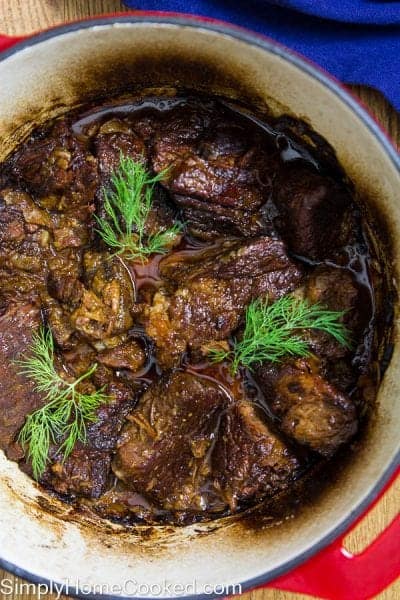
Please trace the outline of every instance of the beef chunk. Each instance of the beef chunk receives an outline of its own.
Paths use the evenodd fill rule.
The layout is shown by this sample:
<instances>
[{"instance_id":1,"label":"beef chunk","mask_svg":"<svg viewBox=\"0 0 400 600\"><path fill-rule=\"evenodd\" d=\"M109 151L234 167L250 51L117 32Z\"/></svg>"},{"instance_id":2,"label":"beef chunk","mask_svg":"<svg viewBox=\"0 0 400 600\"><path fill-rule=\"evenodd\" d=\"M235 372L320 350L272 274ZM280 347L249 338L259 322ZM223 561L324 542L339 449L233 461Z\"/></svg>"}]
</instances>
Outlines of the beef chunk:
<instances>
[{"instance_id":1,"label":"beef chunk","mask_svg":"<svg viewBox=\"0 0 400 600\"><path fill-rule=\"evenodd\" d=\"M23 426L26 416L41 406L44 401L32 390L32 383L19 373L19 368L13 361L21 359L27 352L32 340L32 334L40 324L40 312L38 307L31 303L10 304L0 318L0 447L5 450L14 459L23 457L22 450L14 443L21 427Z\"/></svg>"},{"instance_id":2,"label":"beef chunk","mask_svg":"<svg viewBox=\"0 0 400 600\"><path fill-rule=\"evenodd\" d=\"M320 374L319 367L310 359L300 359L295 361L290 360L281 365L264 364L256 368L256 376L268 404L279 420L281 430L296 441L327 457L335 453L339 446L347 442L355 433L357 429L357 414L353 402Z\"/></svg>"},{"instance_id":3,"label":"beef chunk","mask_svg":"<svg viewBox=\"0 0 400 600\"><path fill-rule=\"evenodd\" d=\"M279 215L275 220L275 225L293 253L315 260L320 260L328 257L332 258L350 239L350 230L354 228L351 212L351 201L349 193L339 184L329 177L324 177L311 170L301 166L293 166L290 168L286 167L277 178L274 185L274 202L278 211Z\"/></svg>"},{"instance_id":4,"label":"beef chunk","mask_svg":"<svg viewBox=\"0 0 400 600\"><path fill-rule=\"evenodd\" d=\"M124 121L113 118L102 125L95 140L96 155L99 162L99 168L102 186L99 190L97 196L98 214L103 218L107 217L104 208L104 187L111 187L111 176L119 167L121 156L130 158L137 162L142 162L147 166L147 150L143 139ZM167 193L157 184L154 189L152 206L144 228L144 234L149 235L168 229L174 224L176 212L170 204ZM180 236L175 236L175 239L171 240L171 245L175 245L180 240Z\"/></svg>"},{"instance_id":5,"label":"beef chunk","mask_svg":"<svg viewBox=\"0 0 400 600\"><path fill-rule=\"evenodd\" d=\"M49 271L47 282L47 291L42 293L41 297L46 317L54 338L58 345L63 349L70 348L72 343L71 339L75 331L75 326L71 320L71 313L80 307L83 301L83 296L85 289L84 284L80 281L81 267L81 252L77 252L71 249L65 249L48 261Z\"/></svg>"},{"instance_id":6,"label":"beef chunk","mask_svg":"<svg viewBox=\"0 0 400 600\"><path fill-rule=\"evenodd\" d=\"M178 282L183 281L187 282L192 281L201 276L211 276L216 279L247 279L251 278L255 280L255 287L259 288L259 293L263 293L262 288L264 284L266 273L286 273L289 286L292 280L298 282L300 275L299 269L291 259L287 256L286 247L280 240L265 236L257 238L253 238L246 241L227 239L204 251L196 252L190 254L178 253L164 259L160 265L160 272L162 276L170 280ZM267 290L275 297L280 297L280 289ZM268 282L265 287L273 281L272 277L267 277ZM279 280L279 285L284 284Z\"/></svg>"},{"instance_id":7,"label":"beef chunk","mask_svg":"<svg viewBox=\"0 0 400 600\"><path fill-rule=\"evenodd\" d=\"M293 289L300 280L301 272L286 255L284 245L279 241L264 237L245 242L227 241L223 245L185 260L185 254L162 261L160 268L161 274L172 282L170 290L161 290L155 294L152 305L145 310L145 325L147 334L155 340L159 361L166 366L178 365L180 356L186 349L197 350L209 342L226 339L238 326L246 306L254 297L267 294L270 298L276 298Z\"/></svg>"},{"instance_id":8,"label":"beef chunk","mask_svg":"<svg viewBox=\"0 0 400 600\"><path fill-rule=\"evenodd\" d=\"M332 336L327 333L316 330L308 330L301 334L307 341L311 350L321 360L321 371L328 380L342 391L347 392L355 388L360 372L359 367L351 363L351 356L355 350L362 352L362 348L366 342L365 333L373 313L370 292L368 288L359 284L354 275L348 270L322 265L314 269L315 270L305 279L304 286L295 293L308 299L310 303L318 303L331 310L342 311L343 315L340 319L346 327L349 333L350 347L342 345Z\"/></svg>"},{"instance_id":9,"label":"beef chunk","mask_svg":"<svg viewBox=\"0 0 400 600\"><path fill-rule=\"evenodd\" d=\"M138 396L143 390L142 384L129 382L120 378L115 377L109 369L99 367L93 379L94 384L98 387L104 387L106 393L111 400L99 407L97 411L97 421L88 426L87 435L89 445L100 450L114 450L116 446L120 432L127 416L130 413L137 402Z\"/></svg>"},{"instance_id":10,"label":"beef chunk","mask_svg":"<svg viewBox=\"0 0 400 600\"><path fill-rule=\"evenodd\" d=\"M161 122L154 133L152 162L157 172L161 171L177 161L183 160L184 156L192 151L193 146L200 140L205 131L210 128L213 118L213 106L211 102L205 105L189 101L186 106L177 108L170 110L166 116Z\"/></svg>"},{"instance_id":11,"label":"beef chunk","mask_svg":"<svg viewBox=\"0 0 400 600\"><path fill-rule=\"evenodd\" d=\"M220 386L206 378L183 372L175 372L167 379L152 385L141 399L137 408L128 418L130 422L123 430L113 467L115 474L134 490L149 498L165 511L187 511L200 514L205 511L218 512L229 506L234 512L241 503L252 498L260 499L283 490L298 472L299 463L293 453L268 428L256 414L251 404L244 400L236 403Z\"/></svg>"},{"instance_id":12,"label":"beef chunk","mask_svg":"<svg viewBox=\"0 0 400 600\"><path fill-rule=\"evenodd\" d=\"M139 492L146 495L164 509L176 511L204 511L213 503L212 490L202 489L207 477L210 473L209 455L218 426L219 416L227 402L226 394L215 384L208 380L181 372L176 372L167 379L153 384L140 400L138 408L128 417L129 423L124 429L119 442L113 468L116 475Z\"/></svg>"},{"instance_id":13,"label":"beef chunk","mask_svg":"<svg viewBox=\"0 0 400 600\"><path fill-rule=\"evenodd\" d=\"M233 209L215 205L212 208L212 214L209 205L199 200L185 196L185 197L174 194L175 203L181 208L182 214L182 220L187 224L188 230L192 235L204 240L213 240L223 235L235 236L239 237L244 236L254 236L270 232L271 228L264 221L260 212L247 212L237 209Z\"/></svg>"},{"instance_id":14,"label":"beef chunk","mask_svg":"<svg viewBox=\"0 0 400 600\"><path fill-rule=\"evenodd\" d=\"M101 451L85 446L78 442L68 459L64 461L55 454L50 458L54 461L44 474L41 480L42 484L49 486L57 492L64 495L73 495L78 494L85 497L92 497L97 498L106 490L111 462L111 457L110 453Z\"/></svg>"},{"instance_id":15,"label":"beef chunk","mask_svg":"<svg viewBox=\"0 0 400 600\"><path fill-rule=\"evenodd\" d=\"M178 215L175 208L171 204L170 200L166 192L161 186L156 184L154 190L152 204L149 214L144 227L144 233L148 236L161 232L173 227L177 219ZM182 237L181 233L178 233L170 237L168 247L171 248L179 244Z\"/></svg>"},{"instance_id":16,"label":"beef chunk","mask_svg":"<svg viewBox=\"0 0 400 600\"><path fill-rule=\"evenodd\" d=\"M133 324L131 309L134 302L134 292L131 279L127 271L117 258L111 259L108 254L104 254L93 252L86 252L84 259L87 287L83 289L81 304L71 313L71 321L75 329L90 340L102 340L126 332Z\"/></svg>"},{"instance_id":17,"label":"beef chunk","mask_svg":"<svg viewBox=\"0 0 400 600\"><path fill-rule=\"evenodd\" d=\"M53 337L58 346L63 349L71 348L73 342L71 339L75 331L75 327L70 318L69 311L65 310L59 303L46 294L42 294L43 307L47 323L50 328Z\"/></svg>"},{"instance_id":18,"label":"beef chunk","mask_svg":"<svg viewBox=\"0 0 400 600\"><path fill-rule=\"evenodd\" d=\"M22 302L37 298L37 291L40 290L44 283L44 279L41 273L31 273L20 270L17 270L0 269L1 290L0 297L0 307L7 304L11 301L18 301Z\"/></svg>"},{"instance_id":19,"label":"beef chunk","mask_svg":"<svg viewBox=\"0 0 400 600\"><path fill-rule=\"evenodd\" d=\"M107 381L105 392L110 398L109 402L99 407L96 421L87 426L87 443L77 442L70 456L65 460L59 455L57 447L53 446L50 453L51 463L42 477L41 482L61 494L74 496L79 495L91 498L98 498L106 489L109 483L112 451L116 444L118 436L126 416L135 404L137 391L124 383L113 379L109 372L106 375ZM101 377L100 372L97 377Z\"/></svg>"},{"instance_id":20,"label":"beef chunk","mask_svg":"<svg viewBox=\"0 0 400 600\"><path fill-rule=\"evenodd\" d=\"M26 233L33 233L38 227L50 228L52 223L49 213L38 206L28 194L20 190L9 188L5 188L1 191L2 209L2 217L1 221L6 226L2 227L0 242L2 246L15 243L23 240ZM22 228L16 222L23 225ZM15 222L12 217L17 221Z\"/></svg>"},{"instance_id":21,"label":"beef chunk","mask_svg":"<svg viewBox=\"0 0 400 600\"><path fill-rule=\"evenodd\" d=\"M38 295L45 287L47 277L53 278L55 285L62 285L64 278L72 275L76 278L79 273L82 249L89 241L91 233L91 224L92 212L90 207L81 206L72 211L53 213L41 208L28 194L20 190L5 188L0 193L0 271L3 275L2 282L2 293L7 296L13 278L20 296L35 291Z\"/></svg>"},{"instance_id":22,"label":"beef chunk","mask_svg":"<svg viewBox=\"0 0 400 600\"><path fill-rule=\"evenodd\" d=\"M269 429L267 425L256 413L256 408L246 401L241 401L233 406L225 415L221 427L221 434L216 443L213 454L213 472L219 487L232 512L242 503L249 500L257 500L285 490L299 473L300 464L295 455L283 441Z\"/></svg>"},{"instance_id":23,"label":"beef chunk","mask_svg":"<svg viewBox=\"0 0 400 600\"><path fill-rule=\"evenodd\" d=\"M306 279L301 292L308 301L312 304L318 303L329 310L340 311L344 313L341 319L350 333L353 342L358 337L362 323L359 307L361 296L361 290L350 271L333 267L322 266L316 268ZM313 352L320 358L331 360L338 360L348 355L349 349L338 342L328 333L317 331L309 331L305 335ZM363 311L368 311L368 307L364 306Z\"/></svg>"},{"instance_id":24,"label":"beef chunk","mask_svg":"<svg viewBox=\"0 0 400 600\"><path fill-rule=\"evenodd\" d=\"M133 130L126 122L118 119L112 119L107 121L100 127L99 132L94 141L95 149L95 154L98 159L100 176L102 184L105 185L109 183L112 172L118 168L121 154L136 161L146 162L146 150L144 140L138 135Z\"/></svg>"},{"instance_id":25,"label":"beef chunk","mask_svg":"<svg viewBox=\"0 0 400 600\"><path fill-rule=\"evenodd\" d=\"M349 270L326 266L320 266L313 270L312 274L305 280L305 294L310 303L319 303L331 310L346 311L349 313L348 317L352 322L354 319L354 314L357 303L357 299L359 294L358 285L354 277Z\"/></svg>"},{"instance_id":26,"label":"beef chunk","mask_svg":"<svg viewBox=\"0 0 400 600\"><path fill-rule=\"evenodd\" d=\"M82 264L83 248L65 248L54 253L48 261L48 266L49 270L48 277L48 291L56 298L64 301L62 297L59 298L58 294L63 294L61 291L64 287L66 280L70 281L69 286L71 290L73 285L71 281L75 281L75 285L79 288L78 282L82 274ZM69 301L65 295L65 302L68 303ZM81 295L78 289L78 298Z\"/></svg>"},{"instance_id":27,"label":"beef chunk","mask_svg":"<svg viewBox=\"0 0 400 600\"><path fill-rule=\"evenodd\" d=\"M49 275L47 285L48 285L48 289L52 297L60 301L61 303L71 305L73 308L78 306L82 298L84 287L83 283L79 281L79 280L76 276L68 274L60 274L52 270Z\"/></svg>"},{"instance_id":28,"label":"beef chunk","mask_svg":"<svg viewBox=\"0 0 400 600\"><path fill-rule=\"evenodd\" d=\"M44 203L47 207L60 209L71 204L87 204L93 201L98 184L97 163L84 144L73 135L68 124L64 119L56 122L52 128L39 138L34 138L15 155L12 161L12 174L18 181L27 185L30 191L45 198Z\"/></svg>"},{"instance_id":29,"label":"beef chunk","mask_svg":"<svg viewBox=\"0 0 400 600\"><path fill-rule=\"evenodd\" d=\"M24 289L34 290L39 282L44 285L47 269L47 259L50 255L50 235L49 230L52 224L49 214L37 206L29 195L21 191L7 188L0 192L0 269L5 272L21 275L25 282Z\"/></svg>"},{"instance_id":30,"label":"beef chunk","mask_svg":"<svg viewBox=\"0 0 400 600\"><path fill-rule=\"evenodd\" d=\"M144 365L146 359L144 351L138 343L132 340L130 340L118 346L104 350L97 355L97 360L106 366L116 369L127 369L136 372Z\"/></svg>"},{"instance_id":31,"label":"beef chunk","mask_svg":"<svg viewBox=\"0 0 400 600\"><path fill-rule=\"evenodd\" d=\"M153 149L153 166L156 172L169 168L163 182L181 208L184 220L193 234L208 238L212 231L224 233L228 232L243 235L253 235L265 233L265 224L260 216L255 215L268 198L271 190L271 179L277 163L276 154L267 148L265 141L243 124L233 118L231 113L210 103L199 109L198 105L189 105L170 112L168 118L156 132Z\"/></svg>"},{"instance_id":32,"label":"beef chunk","mask_svg":"<svg viewBox=\"0 0 400 600\"><path fill-rule=\"evenodd\" d=\"M66 211L53 215L53 221L52 234L53 238L52 242L55 250L58 252L68 248L79 249L88 245L91 240L93 220L92 221L93 206L86 207L78 207L71 211Z\"/></svg>"},{"instance_id":33,"label":"beef chunk","mask_svg":"<svg viewBox=\"0 0 400 600\"><path fill-rule=\"evenodd\" d=\"M84 273L82 277L83 283L79 278L77 273L58 273L52 272L48 282L48 287L50 294L42 294L43 305L46 311L47 319L57 344L64 349L70 349L76 340L72 339L75 332L79 333L80 337L93 343L98 350L111 346L115 347L118 341L118 336L125 335L133 323L131 309L134 303L134 288L129 274L118 258L112 258L106 253L88 251L84 254L83 263Z\"/></svg>"},{"instance_id":34,"label":"beef chunk","mask_svg":"<svg viewBox=\"0 0 400 600\"><path fill-rule=\"evenodd\" d=\"M210 278L204 278L188 287L179 288L172 297L161 291L155 293L151 307L145 308L145 326L147 335L155 341L158 361L163 367L168 368L178 365L183 354L188 348L197 349L211 341L224 339L238 326L243 310L243 300L230 288L229 283L220 282Z\"/></svg>"}]
</instances>

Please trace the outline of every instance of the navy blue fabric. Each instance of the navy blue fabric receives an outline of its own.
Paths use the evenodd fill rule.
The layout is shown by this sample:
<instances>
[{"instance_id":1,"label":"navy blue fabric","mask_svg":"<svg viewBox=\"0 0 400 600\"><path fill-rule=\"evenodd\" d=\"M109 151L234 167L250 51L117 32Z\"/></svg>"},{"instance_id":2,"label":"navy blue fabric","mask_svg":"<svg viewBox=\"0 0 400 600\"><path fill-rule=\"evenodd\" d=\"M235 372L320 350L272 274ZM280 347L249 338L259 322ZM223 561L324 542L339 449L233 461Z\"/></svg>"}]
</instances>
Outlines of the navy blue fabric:
<instances>
[{"instance_id":1,"label":"navy blue fabric","mask_svg":"<svg viewBox=\"0 0 400 600\"><path fill-rule=\"evenodd\" d=\"M231 22L269 36L309 58L346 83L358 83L372 86L382 91L395 107L400 110L400 1L386 0L125 0L126 5L136 9L182 12L207 16Z\"/></svg>"}]
</instances>

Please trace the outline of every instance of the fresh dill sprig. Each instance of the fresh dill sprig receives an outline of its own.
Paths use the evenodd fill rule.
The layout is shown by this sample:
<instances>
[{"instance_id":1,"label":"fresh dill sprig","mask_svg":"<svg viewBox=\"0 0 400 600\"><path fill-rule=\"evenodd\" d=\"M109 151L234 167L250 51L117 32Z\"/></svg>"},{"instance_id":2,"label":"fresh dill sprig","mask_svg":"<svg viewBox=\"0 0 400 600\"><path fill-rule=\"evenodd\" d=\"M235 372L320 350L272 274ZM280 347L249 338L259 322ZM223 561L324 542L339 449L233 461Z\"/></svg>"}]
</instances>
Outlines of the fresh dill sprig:
<instances>
[{"instance_id":1,"label":"fresh dill sprig","mask_svg":"<svg viewBox=\"0 0 400 600\"><path fill-rule=\"evenodd\" d=\"M103 190L104 196L104 207L107 218L95 217L99 227L97 231L107 246L114 250L116 254L124 253L128 259L142 259L154 253L164 254L174 237L181 232L182 227L178 222L165 231L161 230L146 236L145 231L145 226L152 207L155 184L165 176L166 170L154 176L149 173L143 164L121 154L119 166L113 173L111 178L112 190Z\"/></svg>"},{"instance_id":2,"label":"fresh dill sprig","mask_svg":"<svg viewBox=\"0 0 400 600\"><path fill-rule=\"evenodd\" d=\"M240 364L252 370L253 365L261 363L265 361L278 362L286 356L306 357L310 355L309 344L302 334L308 330L318 330L331 335L340 344L346 347L350 347L349 332L341 321L344 311L335 311L329 310L317 303L312 305L306 300L287 295L270 304L267 299L256 299L248 307L246 311L244 332L240 340L234 340L232 350L210 350L210 357L213 362L220 362L227 359L232 361L232 372L236 373Z\"/></svg>"},{"instance_id":3,"label":"fresh dill sprig","mask_svg":"<svg viewBox=\"0 0 400 600\"><path fill-rule=\"evenodd\" d=\"M31 462L34 477L37 481L46 469L51 442L56 444L61 440L59 451L63 456L63 461L70 455L77 441L85 442L87 424L97 420L96 411L99 406L109 400L108 396L104 394L104 388L88 394L80 391L80 384L89 378L97 370L97 365L93 364L88 371L72 382L68 382L59 375L54 366L54 342L52 334L48 328L40 327L38 331L33 334L31 346L27 357L15 362L20 368L20 373L35 383L34 390L40 394L44 394L46 402L41 408L28 415L20 432L18 439Z\"/></svg>"}]
</instances>

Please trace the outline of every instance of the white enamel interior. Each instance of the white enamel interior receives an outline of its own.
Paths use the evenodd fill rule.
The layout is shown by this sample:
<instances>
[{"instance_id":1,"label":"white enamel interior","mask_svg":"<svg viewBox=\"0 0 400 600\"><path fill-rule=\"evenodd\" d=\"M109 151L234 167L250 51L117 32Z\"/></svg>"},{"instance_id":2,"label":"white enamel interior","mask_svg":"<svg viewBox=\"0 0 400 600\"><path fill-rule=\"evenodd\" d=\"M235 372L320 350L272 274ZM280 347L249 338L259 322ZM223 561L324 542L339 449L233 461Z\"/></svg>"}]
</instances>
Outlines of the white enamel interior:
<instances>
[{"instance_id":1,"label":"white enamel interior","mask_svg":"<svg viewBox=\"0 0 400 600\"><path fill-rule=\"evenodd\" d=\"M246 88L272 104L275 110L286 110L305 119L333 145L341 162L361 192L368 196L390 228L394 242L393 276L398 279L400 245L400 176L382 144L349 105L317 79L278 55L239 39L199 27L144 22L101 25L61 34L21 50L0 63L0 159L33 123L59 112L62 104L76 104L89 92L102 93L115 87L119 78L148 84L142 61L143 57L166 58L170 67L153 84L173 83L190 86L190 68L180 69L180 62L192 65L193 75L203 88L230 93ZM186 586L196 581L196 591L189 587L182 591L201 593L207 585L243 582L257 577L297 557L334 530L370 492L376 482L385 472L399 448L400 347L396 344L394 354L380 390L377 411L367 442L355 457L352 465L319 501L296 520L275 528L252 532L235 522L209 533L206 526L160 531L158 535L146 539L136 532L123 532L116 528L87 523L73 516L71 522L62 518L67 509L54 502L58 516L39 507L35 497L43 495L15 464L0 455L0 557L36 576L61 582L66 580L92 586L104 585L103 592L135 596L133 583L127 589L111 588L129 580L162 585L165 580ZM122 60L127 66L126 73L117 73ZM161 595L171 596L171 590L166 589ZM211 70L203 69L201 65L210 65Z\"/></svg>"}]
</instances>

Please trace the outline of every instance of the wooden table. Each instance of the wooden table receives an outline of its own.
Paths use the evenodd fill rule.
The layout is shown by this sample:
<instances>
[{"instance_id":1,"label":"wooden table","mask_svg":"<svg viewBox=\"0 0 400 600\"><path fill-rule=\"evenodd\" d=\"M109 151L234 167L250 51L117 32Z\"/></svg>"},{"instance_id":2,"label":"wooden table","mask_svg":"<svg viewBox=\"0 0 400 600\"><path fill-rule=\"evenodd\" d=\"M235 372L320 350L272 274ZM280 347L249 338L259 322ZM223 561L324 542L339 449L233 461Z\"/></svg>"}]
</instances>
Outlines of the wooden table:
<instances>
[{"instance_id":1,"label":"wooden table","mask_svg":"<svg viewBox=\"0 0 400 600\"><path fill-rule=\"evenodd\" d=\"M114 0L0 0L0 32L12 35L20 35L37 30L43 29L62 22L92 15L117 12L125 9L121 2ZM367 546L398 512L400 508L400 482L398 482L385 496L367 518L348 537L346 545L351 552L358 552ZM369 88L358 86L351 87L372 110L378 119L386 128L400 146L400 117L378 92ZM262 590L255 592L251 592L243 595L244 600L292 600L306 598L305 596L271 590ZM400 598L400 581L399 581L377 597L382 600L395 600ZM28 593L5 595L0 593L0 598L7 600L32 600L37 597ZM4 579L21 582L10 574L0 570L0 581ZM48 596L49 600L53 600L53 597Z\"/></svg>"}]
</instances>

